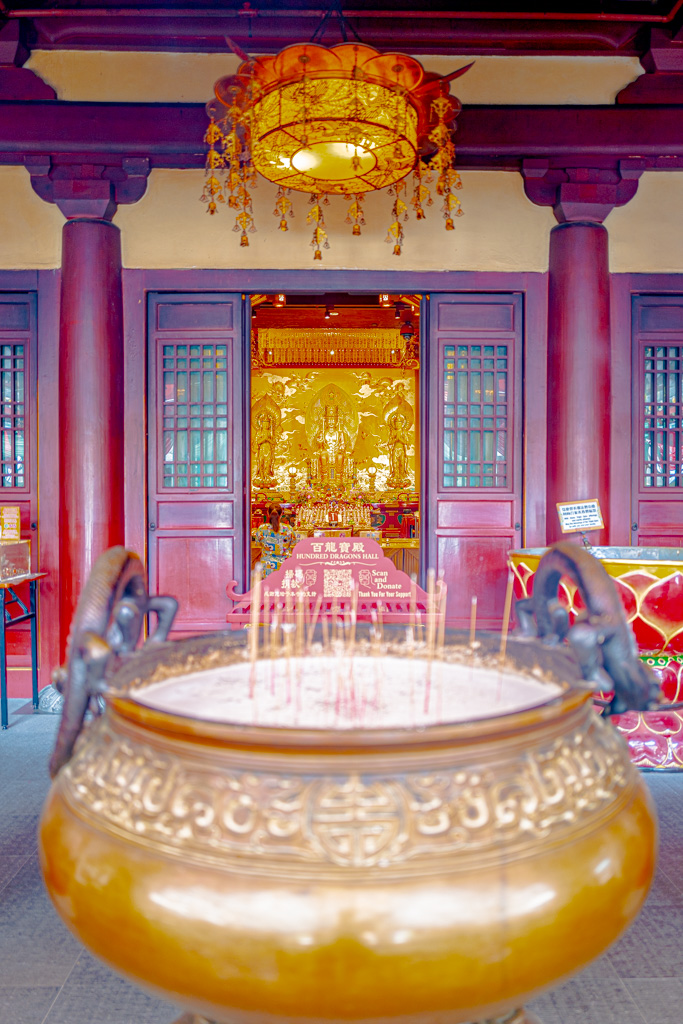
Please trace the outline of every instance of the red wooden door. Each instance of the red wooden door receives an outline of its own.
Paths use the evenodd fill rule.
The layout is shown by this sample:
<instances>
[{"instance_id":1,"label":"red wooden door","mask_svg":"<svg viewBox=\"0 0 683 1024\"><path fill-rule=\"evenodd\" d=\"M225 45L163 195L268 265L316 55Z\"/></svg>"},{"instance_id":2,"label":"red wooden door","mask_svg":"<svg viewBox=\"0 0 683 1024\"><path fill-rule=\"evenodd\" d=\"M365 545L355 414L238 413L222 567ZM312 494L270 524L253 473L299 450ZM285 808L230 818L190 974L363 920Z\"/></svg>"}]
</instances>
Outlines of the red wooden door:
<instances>
[{"instance_id":1,"label":"red wooden door","mask_svg":"<svg viewBox=\"0 0 683 1024\"><path fill-rule=\"evenodd\" d=\"M149 422L148 551L150 592L174 595L181 603L175 627L184 634L225 628L225 616L228 609L225 585L235 578L242 589L245 583L248 464L245 453L244 411L249 401L244 342L245 304L241 296L218 293L192 293L188 294L151 294L149 301L148 341L149 361Z\"/></svg>"},{"instance_id":2,"label":"red wooden door","mask_svg":"<svg viewBox=\"0 0 683 1024\"><path fill-rule=\"evenodd\" d=\"M683 295L650 295L634 297L632 315L633 345L633 451L638 454L633 458L632 543L640 545L683 546L683 385Z\"/></svg>"},{"instance_id":3,"label":"red wooden door","mask_svg":"<svg viewBox=\"0 0 683 1024\"><path fill-rule=\"evenodd\" d=\"M521 379L523 324L522 295L514 293L461 293L430 296L427 350L428 408L424 449L427 463L427 497L426 564L444 573L448 588L447 616L449 625L466 626L469 621L472 597L477 596L477 623L483 628L498 628L502 620L507 579L506 562L508 549L521 545L522 426L521 407Z\"/></svg>"},{"instance_id":4,"label":"red wooden door","mask_svg":"<svg viewBox=\"0 0 683 1024\"><path fill-rule=\"evenodd\" d=\"M31 541L31 569L39 571L37 526L36 399L36 340L37 336L36 317L37 305L35 293L1 292L0 297L0 451L0 505L20 506L21 536ZM8 665L30 666L30 631L28 623L7 631ZM15 587L18 596L27 606L29 602L28 584ZM15 606L11 614L19 614Z\"/></svg>"}]
</instances>

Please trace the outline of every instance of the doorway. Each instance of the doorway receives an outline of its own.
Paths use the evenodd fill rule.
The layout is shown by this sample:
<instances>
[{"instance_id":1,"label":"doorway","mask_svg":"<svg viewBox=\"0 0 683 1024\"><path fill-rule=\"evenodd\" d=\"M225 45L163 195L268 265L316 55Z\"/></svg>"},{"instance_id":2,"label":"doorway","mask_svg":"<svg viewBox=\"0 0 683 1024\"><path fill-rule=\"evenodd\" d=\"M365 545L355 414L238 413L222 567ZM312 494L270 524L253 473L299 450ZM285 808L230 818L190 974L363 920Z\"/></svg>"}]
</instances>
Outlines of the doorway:
<instances>
[{"instance_id":1,"label":"doorway","mask_svg":"<svg viewBox=\"0 0 683 1024\"><path fill-rule=\"evenodd\" d=\"M254 291L251 300L243 293L195 289L147 293L147 371L148 467L146 502L151 593L172 593L180 599L179 633L225 628L226 584L235 579L239 592L250 584L250 533L273 495L295 515L297 506L315 504L307 491L340 496L371 507L369 526L411 575L420 556L420 585L429 566L444 574L449 587L448 624L467 625L472 595L478 598L478 625L496 629L503 615L507 551L522 543L523 422L522 373L525 339L525 291L470 288L421 296L411 292L372 293L332 292L303 295L299 273L288 292ZM257 437L253 403L268 394L278 409L279 429L271 460L263 437ZM332 383L355 405L356 424L339 442L338 423L351 416L344 395L324 404L318 393ZM395 426L403 441L390 434L391 402L401 397L412 410L396 417ZM322 449L311 444L322 421L329 438ZM534 509L546 493L536 468ZM339 501L336 510L342 526L352 525L344 515ZM536 419L543 429L542 409L530 403ZM525 444L533 447L536 435L527 433ZM318 526L313 509L307 528ZM390 444L397 443L392 465Z\"/></svg>"},{"instance_id":2,"label":"doorway","mask_svg":"<svg viewBox=\"0 0 683 1024\"><path fill-rule=\"evenodd\" d=\"M396 566L414 576L419 572L420 522L420 382L419 377L420 295L387 293L367 294L330 293L313 295L280 293L252 295L251 348L251 493L250 518L252 533L265 521L269 505L276 501L299 538L316 535L364 536L376 539ZM252 565L259 558L260 547L252 546Z\"/></svg>"}]
</instances>

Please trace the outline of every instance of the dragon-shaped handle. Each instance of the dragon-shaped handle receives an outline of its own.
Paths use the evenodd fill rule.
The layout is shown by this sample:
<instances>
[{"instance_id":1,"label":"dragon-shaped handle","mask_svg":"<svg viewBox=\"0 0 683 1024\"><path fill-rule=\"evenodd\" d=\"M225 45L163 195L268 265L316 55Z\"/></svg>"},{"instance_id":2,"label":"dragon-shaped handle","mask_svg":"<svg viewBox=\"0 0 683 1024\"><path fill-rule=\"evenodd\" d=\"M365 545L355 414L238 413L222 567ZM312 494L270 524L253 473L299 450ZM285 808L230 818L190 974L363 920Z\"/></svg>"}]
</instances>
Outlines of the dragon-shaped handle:
<instances>
[{"instance_id":1,"label":"dragon-shaped handle","mask_svg":"<svg viewBox=\"0 0 683 1024\"><path fill-rule=\"evenodd\" d=\"M96 714L100 712L97 699L105 689L107 676L120 659L133 652L138 642L146 613L155 612L157 616L157 628L145 644L159 643L166 640L178 607L177 601L171 597L149 597L143 567L138 556L119 546L108 549L97 559L79 599L71 626L67 649L66 663L53 674L54 686L64 694L64 706L55 746L50 762L50 772L53 777L70 758L89 706Z\"/></svg>"},{"instance_id":2,"label":"dragon-shaped handle","mask_svg":"<svg viewBox=\"0 0 683 1024\"><path fill-rule=\"evenodd\" d=\"M599 561L584 549L566 541L552 546L541 559L535 574L532 597L516 602L516 611L522 634L539 637L545 643L558 643L566 637L579 663L583 677L598 689L614 690L614 697L606 708L606 714L622 713L628 710L645 710L657 706L659 684L654 674L639 658L635 639L613 582ZM567 609L558 601L558 587L562 576L568 576L574 581L582 597L587 614L570 627Z\"/></svg>"}]
</instances>

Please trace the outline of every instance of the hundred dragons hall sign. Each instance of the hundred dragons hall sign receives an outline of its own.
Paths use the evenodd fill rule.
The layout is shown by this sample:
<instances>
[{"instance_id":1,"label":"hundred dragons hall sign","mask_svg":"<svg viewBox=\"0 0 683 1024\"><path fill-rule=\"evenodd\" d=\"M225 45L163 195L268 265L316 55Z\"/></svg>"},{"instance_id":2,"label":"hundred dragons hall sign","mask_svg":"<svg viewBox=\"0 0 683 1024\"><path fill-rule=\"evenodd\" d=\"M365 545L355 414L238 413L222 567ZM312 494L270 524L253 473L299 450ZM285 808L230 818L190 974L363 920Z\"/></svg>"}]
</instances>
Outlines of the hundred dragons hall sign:
<instances>
[{"instance_id":1,"label":"hundred dragons hall sign","mask_svg":"<svg viewBox=\"0 0 683 1024\"><path fill-rule=\"evenodd\" d=\"M324 611L336 607L341 610L356 601L358 618L370 617L373 611L380 611L385 621L407 621L411 614L427 612L428 595L386 557L377 541L368 538L346 537L311 537L299 541L292 554L280 568L264 579L261 590L264 614L274 608L302 602L312 609L317 605ZM252 592L242 595L234 593L234 583L227 587L228 595L236 604L227 617L227 621L237 625L249 622Z\"/></svg>"}]
</instances>

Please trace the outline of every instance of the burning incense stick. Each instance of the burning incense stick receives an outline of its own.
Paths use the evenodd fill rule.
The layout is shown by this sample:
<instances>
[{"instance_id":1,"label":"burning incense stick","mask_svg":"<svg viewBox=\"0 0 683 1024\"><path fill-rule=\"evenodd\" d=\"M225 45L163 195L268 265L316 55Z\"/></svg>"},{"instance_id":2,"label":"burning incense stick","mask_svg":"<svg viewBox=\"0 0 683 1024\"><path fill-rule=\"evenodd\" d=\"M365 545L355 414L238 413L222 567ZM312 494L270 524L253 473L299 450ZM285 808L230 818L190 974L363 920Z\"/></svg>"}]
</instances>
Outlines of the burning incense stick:
<instances>
[{"instance_id":1,"label":"burning incense stick","mask_svg":"<svg viewBox=\"0 0 683 1024\"><path fill-rule=\"evenodd\" d=\"M320 615L322 600L322 594L318 594L314 606L308 628L307 641L307 648L310 650L313 640L315 628Z\"/></svg>"},{"instance_id":2,"label":"burning incense stick","mask_svg":"<svg viewBox=\"0 0 683 1024\"><path fill-rule=\"evenodd\" d=\"M253 697L253 690L255 683L256 662L258 657L259 636L261 603L261 563L257 563L255 569L253 578L252 597L250 613L251 625L251 631L249 639L249 649L251 666L250 685L251 694Z\"/></svg>"},{"instance_id":3,"label":"burning incense stick","mask_svg":"<svg viewBox=\"0 0 683 1024\"><path fill-rule=\"evenodd\" d=\"M279 616L276 605L274 604L271 615L270 622L269 650L270 658L270 673L271 693L275 693L275 668L276 660L279 654Z\"/></svg>"},{"instance_id":4,"label":"burning incense stick","mask_svg":"<svg viewBox=\"0 0 683 1024\"><path fill-rule=\"evenodd\" d=\"M305 636L305 611L306 605L302 596L298 593L296 605L296 634L295 649L296 657L299 658L303 655Z\"/></svg>"},{"instance_id":5,"label":"burning incense stick","mask_svg":"<svg viewBox=\"0 0 683 1024\"><path fill-rule=\"evenodd\" d=\"M355 651L357 617L358 597L358 588L355 583L356 582L352 581L351 609L350 636L350 652L352 657Z\"/></svg>"},{"instance_id":6,"label":"burning incense stick","mask_svg":"<svg viewBox=\"0 0 683 1024\"><path fill-rule=\"evenodd\" d=\"M294 638L293 634L294 630L294 601L292 592L288 589L285 600L285 612L283 622L283 642L285 649L286 656L291 658Z\"/></svg>"},{"instance_id":7,"label":"burning incense stick","mask_svg":"<svg viewBox=\"0 0 683 1024\"><path fill-rule=\"evenodd\" d=\"M443 658L445 644L446 602L447 598L447 587L443 578L443 573L441 573L437 584L438 588L438 634L437 649L439 658Z\"/></svg>"},{"instance_id":8,"label":"burning incense stick","mask_svg":"<svg viewBox=\"0 0 683 1024\"><path fill-rule=\"evenodd\" d=\"M502 631L501 634L500 659L502 665L505 659L507 639L511 610L511 606L513 590L513 576L510 571L508 577L505 600Z\"/></svg>"},{"instance_id":9,"label":"burning incense stick","mask_svg":"<svg viewBox=\"0 0 683 1024\"><path fill-rule=\"evenodd\" d=\"M428 569L427 576L427 591L428 595L427 612L427 655L430 660L434 657L435 649L436 625L435 577L435 573L434 569Z\"/></svg>"},{"instance_id":10,"label":"burning incense stick","mask_svg":"<svg viewBox=\"0 0 683 1024\"><path fill-rule=\"evenodd\" d=\"M470 647L474 647L475 642L477 610L477 596L473 596L471 600L470 627L469 642Z\"/></svg>"}]
</instances>

